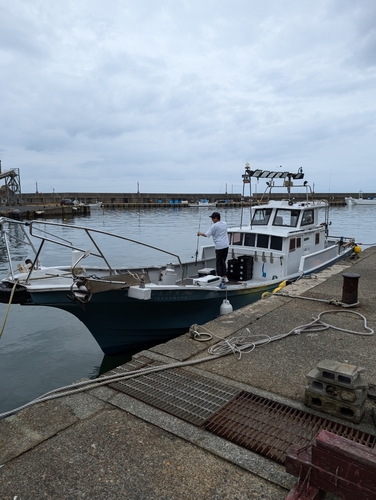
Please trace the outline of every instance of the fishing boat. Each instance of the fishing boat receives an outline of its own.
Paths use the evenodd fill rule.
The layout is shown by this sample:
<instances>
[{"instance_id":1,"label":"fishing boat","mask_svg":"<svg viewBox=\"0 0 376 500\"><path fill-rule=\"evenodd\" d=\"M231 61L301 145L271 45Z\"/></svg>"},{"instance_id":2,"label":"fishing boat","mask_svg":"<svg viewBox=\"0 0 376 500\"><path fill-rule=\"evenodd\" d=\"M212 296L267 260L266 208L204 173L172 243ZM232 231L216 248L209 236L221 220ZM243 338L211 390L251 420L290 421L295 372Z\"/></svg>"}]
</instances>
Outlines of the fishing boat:
<instances>
[{"instance_id":1,"label":"fishing boat","mask_svg":"<svg viewBox=\"0 0 376 500\"><path fill-rule=\"evenodd\" d=\"M97 199L95 203L88 203L87 207L88 205L92 210L99 209L103 208L103 203L101 201L97 201Z\"/></svg>"},{"instance_id":2,"label":"fishing boat","mask_svg":"<svg viewBox=\"0 0 376 500\"><path fill-rule=\"evenodd\" d=\"M189 207L214 207L216 206L216 202L208 202L210 201L206 199L202 199L200 200L196 201L198 202L189 203Z\"/></svg>"},{"instance_id":3,"label":"fishing boat","mask_svg":"<svg viewBox=\"0 0 376 500\"><path fill-rule=\"evenodd\" d=\"M9 274L0 282L0 301L17 303L27 306L48 306L69 312L83 322L106 354L116 354L165 341L188 331L192 324L203 324L223 313L243 307L261 298L265 293L278 289L282 285L319 271L361 250L352 237L329 236L329 202L315 199L307 182L302 183L303 173L276 172L250 169L247 163L243 179L243 193L253 177L267 180L267 186L259 205L243 207L238 226L229 228L228 283L215 273L215 249L212 243L202 246L190 260L184 261L171 249L163 249L123 236L81 226L67 225L45 221L23 221L4 218L0 219L1 230L9 262ZM117 242L122 249L113 256L141 255L143 247L163 254L165 263L161 265L142 265L124 266L110 262L109 251ZM42 251L52 245L59 247L48 255L59 256L56 266L41 266ZM280 181L287 192L287 197L279 201L271 200L271 193ZM20 242L30 249L28 264L20 263ZM292 188L299 188L303 192L299 200L291 195ZM15 256L11 255L11 239L16 239ZM127 245L137 245L138 251L130 254Z\"/></svg>"},{"instance_id":4,"label":"fishing boat","mask_svg":"<svg viewBox=\"0 0 376 500\"><path fill-rule=\"evenodd\" d=\"M369 196L368 198L364 198L362 193L364 192L360 191L358 197L358 198L349 197L345 197L345 200L346 204L351 206L354 205L376 205L376 197L374 196Z\"/></svg>"}]
</instances>

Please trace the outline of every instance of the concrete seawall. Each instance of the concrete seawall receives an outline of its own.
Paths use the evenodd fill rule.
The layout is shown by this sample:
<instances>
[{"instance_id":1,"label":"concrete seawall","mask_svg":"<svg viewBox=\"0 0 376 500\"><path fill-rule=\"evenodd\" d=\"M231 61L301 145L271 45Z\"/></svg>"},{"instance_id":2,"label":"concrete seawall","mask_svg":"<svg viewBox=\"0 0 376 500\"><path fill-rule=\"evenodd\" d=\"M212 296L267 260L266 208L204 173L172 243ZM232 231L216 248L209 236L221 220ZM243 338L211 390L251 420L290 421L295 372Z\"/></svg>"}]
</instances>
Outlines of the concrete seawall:
<instances>
[{"instance_id":1,"label":"concrete seawall","mask_svg":"<svg viewBox=\"0 0 376 500\"><path fill-rule=\"evenodd\" d=\"M62 199L78 200L85 204L94 203L99 200L106 206L110 206L114 205L118 206L141 205L187 205L206 198L210 203L217 202L221 205L236 203L241 203L243 197L241 193L232 194L214 193L130 193L103 193L67 192L65 193L26 193L22 194L21 205L44 206L60 205ZM315 199L326 199L332 204L345 204L345 196L359 197L357 193L314 193ZM268 197L259 193L252 193L252 200L257 203L263 197ZM294 193L292 190L292 197L298 200L305 200L305 195L301 193ZM274 199L286 198L286 192L282 193L273 192L272 197ZM244 200L249 201L249 196L245 195ZM371 196L364 192L364 198Z\"/></svg>"},{"instance_id":2,"label":"concrete seawall","mask_svg":"<svg viewBox=\"0 0 376 500\"><path fill-rule=\"evenodd\" d=\"M12 206L0 205L0 216L19 218L34 219L40 217L58 217L71 216L90 213L91 209L89 204L94 203L98 200L102 202L104 208L108 209L159 208L172 208L191 209L188 203L194 203L201 199L207 199L211 203L216 202L216 206L220 209L229 208L235 208L243 206L256 205L263 200L262 196L255 194L251 200L246 197L243 201L241 195L227 195L187 194L151 194L99 193L68 193L62 197L54 193L46 194L37 193L35 194L23 194L21 203ZM316 194L314 199L323 199L328 200L331 206L345 206L345 194ZM82 201L83 205L75 206L63 205L59 202L64 198ZM275 194L272 198L277 199L285 198L286 194ZM304 196L298 195L293 197L298 200L305 200Z\"/></svg>"}]
</instances>

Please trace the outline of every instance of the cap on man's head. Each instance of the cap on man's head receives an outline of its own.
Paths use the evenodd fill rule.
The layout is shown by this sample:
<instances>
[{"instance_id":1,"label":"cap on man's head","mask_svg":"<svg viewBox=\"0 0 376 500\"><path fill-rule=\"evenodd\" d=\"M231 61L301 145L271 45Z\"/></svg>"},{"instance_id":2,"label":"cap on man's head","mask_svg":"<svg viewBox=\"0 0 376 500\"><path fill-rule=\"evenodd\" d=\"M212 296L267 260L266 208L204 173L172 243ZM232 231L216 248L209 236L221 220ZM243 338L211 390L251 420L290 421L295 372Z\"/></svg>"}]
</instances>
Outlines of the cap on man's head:
<instances>
[{"instance_id":1,"label":"cap on man's head","mask_svg":"<svg viewBox=\"0 0 376 500\"><path fill-rule=\"evenodd\" d=\"M220 213L217 212L213 212L210 216L210 218L216 218L220 220Z\"/></svg>"}]
</instances>

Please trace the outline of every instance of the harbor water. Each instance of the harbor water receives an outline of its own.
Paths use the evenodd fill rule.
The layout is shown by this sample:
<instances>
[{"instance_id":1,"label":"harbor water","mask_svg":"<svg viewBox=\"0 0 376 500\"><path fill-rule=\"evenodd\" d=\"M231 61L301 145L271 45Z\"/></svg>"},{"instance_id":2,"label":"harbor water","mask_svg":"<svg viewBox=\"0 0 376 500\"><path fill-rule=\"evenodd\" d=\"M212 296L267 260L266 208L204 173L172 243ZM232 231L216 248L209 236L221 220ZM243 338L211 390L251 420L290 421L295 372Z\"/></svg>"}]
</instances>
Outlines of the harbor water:
<instances>
[{"instance_id":1,"label":"harbor water","mask_svg":"<svg viewBox=\"0 0 376 500\"><path fill-rule=\"evenodd\" d=\"M0 340L0 413L16 408L49 391L69 384L83 377L94 377L103 372L126 361L127 357L111 358L104 355L86 328L76 318L65 312L45 307L26 307L12 304L6 319L8 306L0 303L0 324L6 320ZM112 232L162 248L179 255L182 260L194 259L199 244L209 243L196 235L198 230L203 231L209 227L212 209L179 207L170 208L114 210L109 209L94 211L89 215L54 221L71 225L83 225L102 230ZM369 206L331 207L330 216L330 234L335 236L354 237L363 248L376 245L375 207ZM167 264L166 257L146 248L118 256L125 266L142 263ZM221 208L222 219L227 221L228 225L238 225L242 216L245 224L249 220L247 208L242 214L240 208ZM5 248L1 240L0 245L0 278L5 277L8 271ZM51 250L42 265L60 264L59 255ZM21 259L28 257L26 248L17 247Z\"/></svg>"}]
</instances>

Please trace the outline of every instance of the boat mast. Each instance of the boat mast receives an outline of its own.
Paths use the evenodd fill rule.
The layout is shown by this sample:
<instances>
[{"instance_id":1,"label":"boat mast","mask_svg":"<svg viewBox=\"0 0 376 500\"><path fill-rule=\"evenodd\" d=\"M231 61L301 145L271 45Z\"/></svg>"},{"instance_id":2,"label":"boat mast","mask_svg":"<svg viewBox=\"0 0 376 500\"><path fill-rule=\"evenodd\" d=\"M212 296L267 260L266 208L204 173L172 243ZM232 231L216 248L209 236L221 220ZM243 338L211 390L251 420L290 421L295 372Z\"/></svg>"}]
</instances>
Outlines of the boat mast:
<instances>
[{"instance_id":1,"label":"boat mast","mask_svg":"<svg viewBox=\"0 0 376 500\"><path fill-rule=\"evenodd\" d=\"M299 168L297 173L291 173L287 171L266 171L258 169L251 171L249 163L246 163L245 168L245 172L242 176L243 180L243 199L244 197L245 184L251 184L251 178L253 177L257 179L263 178L272 180L267 185L270 193L273 187L287 187L288 198L290 201L291 192L291 188L293 185L293 180L299 180L304 178L302 167ZM284 179L283 186L276 186L274 183L274 179ZM306 183L303 184L306 186Z\"/></svg>"},{"instance_id":2,"label":"boat mast","mask_svg":"<svg viewBox=\"0 0 376 500\"><path fill-rule=\"evenodd\" d=\"M242 199L241 218L240 223L240 227L242 227L243 216L244 202L245 190L245 186L246 184L250 184L250 205L251 203L251 176L249 175L250 171L250 167L249 163L245 163L245 174L242 175L243 181ZM251 219L251 208L250 210L250 221Z\"/></svg>"}]
</instances>

